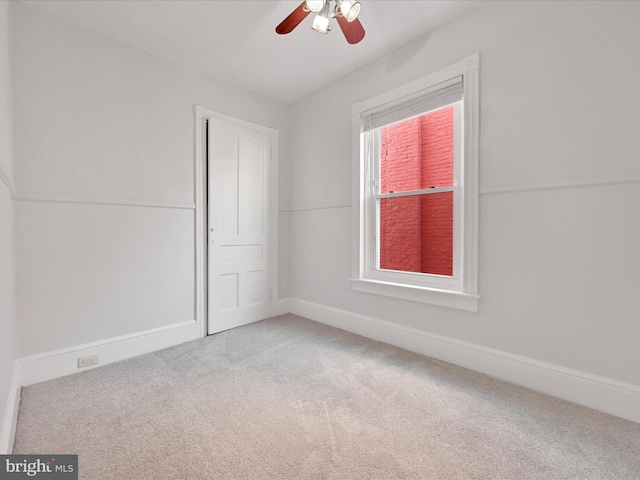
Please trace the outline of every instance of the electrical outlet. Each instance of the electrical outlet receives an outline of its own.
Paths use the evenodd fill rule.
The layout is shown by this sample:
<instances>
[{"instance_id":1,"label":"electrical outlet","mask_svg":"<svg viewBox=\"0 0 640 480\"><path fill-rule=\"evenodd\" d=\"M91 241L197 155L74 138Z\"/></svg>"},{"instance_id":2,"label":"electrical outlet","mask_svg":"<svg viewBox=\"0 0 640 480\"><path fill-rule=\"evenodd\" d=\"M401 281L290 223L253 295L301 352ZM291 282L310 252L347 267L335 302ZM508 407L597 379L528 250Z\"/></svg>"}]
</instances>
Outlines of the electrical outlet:
<instances>
[{"instance_id":1,"label":"electrical outlet","mask_svg":"<svg viewBox=\"0 0 640 480\"><path fill-rule=\"evenodd\" d=\"M78 368L81 368L89 366L98 364L98 356L97 354L95 355L87 356L78 358Z\"/></svg>"}]
</instances>

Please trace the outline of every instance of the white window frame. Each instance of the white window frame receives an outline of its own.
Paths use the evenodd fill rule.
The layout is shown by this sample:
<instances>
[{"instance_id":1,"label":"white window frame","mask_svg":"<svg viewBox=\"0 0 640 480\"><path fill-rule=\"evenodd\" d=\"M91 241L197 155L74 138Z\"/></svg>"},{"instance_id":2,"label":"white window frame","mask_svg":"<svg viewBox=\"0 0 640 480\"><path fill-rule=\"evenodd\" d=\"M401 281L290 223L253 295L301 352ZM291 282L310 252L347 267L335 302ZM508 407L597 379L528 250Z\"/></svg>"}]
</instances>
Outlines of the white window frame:
<instances>
[{"instance_id":1,"label":"white window frame","mask_svg":"<svg viewBox=\"0 0 640 480\"><path fill-rule=\"evenodd\" d=\"M352 288L357 291L477 312L478 302L478 170L479 116L479 54L474 54L453 65L380 95L352 105L353 137L353 243ZM379 193L371 180L380 176L374 170L380 162L366 157L365 142L369 141L369 136L377 134L379 130L365 131L363 124L365 115L374 110L398 104L422 91L451 80L462 75L463 89L463 100L454 105L454 116L461 121L455 122L454 137L454 187L433 189L432 193L454 190L454 239L453 276L446 276L384 270L378 268L377 246L379 235L377 229L378 199L400 195ZM369 170L374 174L369 178L364 174ZM378 145L375 137L372 145Z\"/></svg>"}]
</instances>

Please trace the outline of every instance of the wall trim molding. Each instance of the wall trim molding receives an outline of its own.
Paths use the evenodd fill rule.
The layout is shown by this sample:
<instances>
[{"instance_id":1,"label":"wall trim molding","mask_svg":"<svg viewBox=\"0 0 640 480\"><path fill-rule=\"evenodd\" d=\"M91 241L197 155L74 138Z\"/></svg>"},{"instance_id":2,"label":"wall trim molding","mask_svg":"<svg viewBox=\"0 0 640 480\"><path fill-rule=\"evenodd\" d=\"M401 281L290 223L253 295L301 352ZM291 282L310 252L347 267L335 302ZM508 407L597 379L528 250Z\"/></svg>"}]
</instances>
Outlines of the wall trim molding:
<instances>
[{"instance_id":1,"label":"wall trim molding","mask_svg":"<svg viewBox=\"0 0 640 480\"><path fill-rule=\"evenodd\" d=\"M21 365L22 375L22 385L26 386L103 366L112 363L170 347L194 340L198 337L198 327L195 319L184 322L117 337L24 357L18 359ZM79 369L77 365L78 357L98 354L100 364Z\"/></svg>"},{"instance_id":2,"label":"wall trim molding","mask_svg":"<svg viewBox=\"0 0 640 480\"><path fill-rule=\"evenodd\" d=\"M194 111L196 118L205 119L214 118L227 123L231 123L237 126L254 131L255 132L278 139L279 137L279 129L265 126L259 124L235 117L224 114L218 112L199 105L194 105Z\"/></svg>"},{"instance_id":3,"label":"wall trim molding","mask_svg":"<svg viewBox=\"0 0 640 480\"><path fill-rule=\"evenodd\" d=\"M489 195L537 191L577 188L631 184L640 183L640 175L628 175L624 176L595 179L562 180L526 185L488 186L480 187L480 195Z\"/></svg>"},{"instance_id":4,"label":"wall trim molding","mask_svg":"<svg viewBox=\"0 0 640 480\"><path fill-rule=\"evenodd\" d=\"M311 204L298 206L294 206L286 208L282 208L278 211L283 212L290 212L288 213L316 210L330 209L347 208L352 208L352 202L341 201L339 202L327 202L315 204Z\"/></svg>"},{"instance_id":5,"label":"wall trim molding","mask_svg":"<svg viewBox=\"0 0 640 480\"><path fill-rule=\"evenodd\" d=\"M14 199L17 197L15 187L13 183L7 173L0 166L0 178L6 186Z\"/></svg>"},{"instance_id":6,"label":"wall trim molding","mask_svg":"<svg viewBox=\"0 0 640 480\"><path fill-rule=\"evenodd\" d=\"M114 198L98 198L68 195L61 195L41 193L22 193L15 197L16 201L23 202L56 203L117 206L177 209L195 210L196 207L195 202L173 202L157 201L135 200L130 200Z\"/></svg>"},{"instance_id":7,"label":"wall trim molding","mask_svg":"<svg viewBox=\"0 0 640 480\"><path fill-rule=\"evenodd\" d=\"M479 195L490 195L537 191L565 189L579 188L633 184L640 183L640 175L628 175L624 176L596 179L584 179L553 181L527 185L481 186L479 190ZM340 201L342 202L328 202L280 208L278 212L284 212L289 213L316 210L343 208L348 208L352 207L352 202Z\"/></svg>"},{"instance_id":8,"label":"wall trim molding","mask_svg":"<svg viewBox=\"0 0 640 480\"><path fill-rule=\"evenodd\" d=\"M16 359L14 366L12 377L7 398L5 410L2 419L0 434L0 454L11 454L13 450L21 394L22 374L21 363Z\"/></svg>"},{"instance_id":9,"label":"wall trim molding","mask_svg":"<svg viewBox=\"0 0 640 480\"><path fill-rule=\"evenodd\" d=\"M443 336L382 320L294 298L282 300L282 307L288 307L289 312L379 341L489 375L537 391L635 422L640 423L640 386L626 383L495 349Z\"/></svg>"},{"instance_id":10,"label":"wall trim molding","mask_svg":"<svg viewBox=\"0 0 640 480\"><path fill-rule=\"evenodd\" d=\"M205 337L208 333L208 286L209 282L208 273L208 221L207 194L208 176L207 153L207 132L208 124L203 107L196 106L194 108L194 182L195 204L195 220L194 224L195 232L194 252L195 286L195 318L198 324L198 337Z\"/></svg>"}]
</instances>

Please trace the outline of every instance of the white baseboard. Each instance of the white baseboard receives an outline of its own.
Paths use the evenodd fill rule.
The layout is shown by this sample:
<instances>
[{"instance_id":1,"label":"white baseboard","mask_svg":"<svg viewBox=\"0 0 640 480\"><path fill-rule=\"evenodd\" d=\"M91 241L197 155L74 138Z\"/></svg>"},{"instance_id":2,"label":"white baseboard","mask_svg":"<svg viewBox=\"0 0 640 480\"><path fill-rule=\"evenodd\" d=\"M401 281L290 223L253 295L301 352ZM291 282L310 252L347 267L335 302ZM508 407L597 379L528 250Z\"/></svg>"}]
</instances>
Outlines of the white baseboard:
<instances>
[{"instance_id":1,"label":"white baseboard","mask_svg":"<svg viewBox=\"0 0 640 480\"><path fill-rule=\"evenodd\" d=\"M640 423L640 386L629 384L498 350L430 333L409 327L293 298L282 301L289 312L379 341L476 371L547 394L629 420Z\"/></svg>"},{"instance_id":2,"label":"white baseboard","mask_svg":"<svg viewBox=\"0 0 640 480\"><path fill-rule=\"evenodd\" d=\"M21 358L19 359L22 369L22 385L26 386L83 371L177 345L198 338L198 328L195 320L185 322L123 336ZM98 355L99 364L78 369L78 358L90 355Z\"/></svg>"},{"instance_id":3,"label":"white baseboard","mask_svg":"<svg viewBox=\"0 0 640 480\"><path fill-rule=\"evenodd\" d=\"M290 312L290 307L289 303L290 299L286 298L287 299L282 299L278 300L276 310L274 313L274 316L283 315Z\"/></svg>"},{"instance_id":4,"label":"white baseboard","mask_svg":"<svg viewBox=\"0 0 640 480\"><path fill-rule=\"evenodd\" d=\"M12 454L17 422L22 382L22 375L21 364L17 359L15 363L3 418L0 430L0 455Z\"/></svg>"}]
</instances>

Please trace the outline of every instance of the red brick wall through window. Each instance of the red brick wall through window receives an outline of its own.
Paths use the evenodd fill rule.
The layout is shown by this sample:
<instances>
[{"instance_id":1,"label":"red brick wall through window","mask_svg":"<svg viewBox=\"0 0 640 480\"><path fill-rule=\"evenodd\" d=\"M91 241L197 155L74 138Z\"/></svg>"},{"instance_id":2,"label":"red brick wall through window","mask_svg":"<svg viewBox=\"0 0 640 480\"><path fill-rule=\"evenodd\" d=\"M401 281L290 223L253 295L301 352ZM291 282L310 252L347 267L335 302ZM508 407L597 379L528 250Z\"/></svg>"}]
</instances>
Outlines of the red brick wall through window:
<instances>
[{"instance_id":1,"label":"red brick wall through window","mask_svg":"<svg viewBox=\"0 0 640 480\"><path fill-rule=\"evenodd\" d=\"M384 269L435 274L451 276L453 268L453 194L449 192L422 196L411 196L380 200L380 267ZM396 192L433 187L451 186L453 181L453 151L454 143L453 106L443 109L381 129L381 193Z\"/></svg>"}]
</instances>

